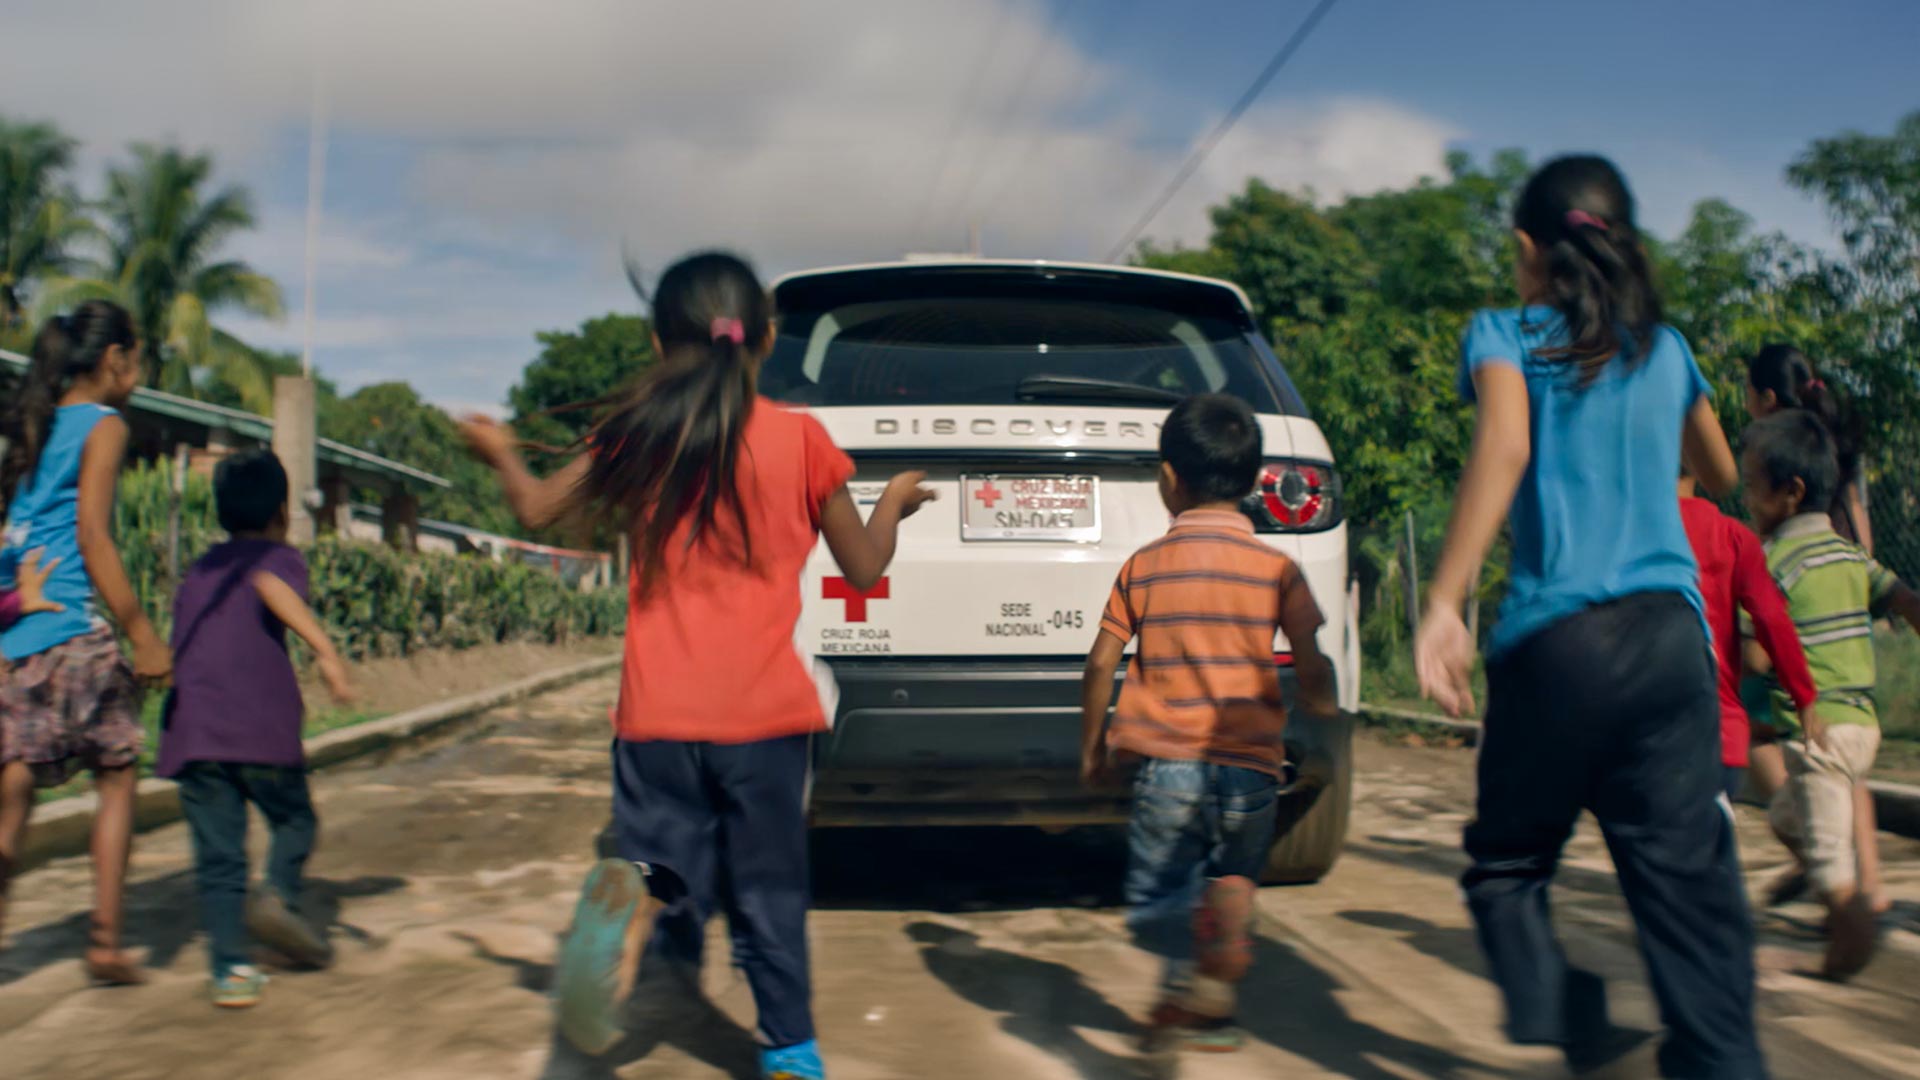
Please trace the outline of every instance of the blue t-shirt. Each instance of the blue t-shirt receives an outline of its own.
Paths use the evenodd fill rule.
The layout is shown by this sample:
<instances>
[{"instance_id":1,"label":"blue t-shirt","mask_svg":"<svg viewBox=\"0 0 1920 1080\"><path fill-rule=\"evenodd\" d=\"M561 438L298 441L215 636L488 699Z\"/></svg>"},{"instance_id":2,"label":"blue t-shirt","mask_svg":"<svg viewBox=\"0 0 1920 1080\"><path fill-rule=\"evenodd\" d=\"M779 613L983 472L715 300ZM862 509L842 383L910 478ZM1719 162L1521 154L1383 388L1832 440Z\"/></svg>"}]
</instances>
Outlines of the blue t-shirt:
<instances>
[{"instance_id":1,"label":"blue t-shirt","mask_svg":"<svg viewBox=\"0 0 1920 1080\"><path fill-rule=\"evenodd\" d=\"M18 487L7 514L4 542L0 542L0 586L11 587L21 558L30 551L42 548L41 566L59 560L43 588L46 598L64 605L65 611L30 614L0 635L0 652L9 660L21 660L107 625L96 611L96 596L77 543L78 482L83 451L89 436L102 418L117 415L114 409L92 403L58 408L32 477Z\"/></svg>"},{"instance_id":2,"label":"blue t-shirt","mask_svg":"<svg viewBox=\"0 0 1920 1080\"><path fill-rule=\"evenodd\" d=\"M1684 418L1709 387L1683 337L1669 327L1661 327L1644 362L1630 368L1615 357L1590 387L1580 388L1577 365L1538 359L1535 350L1565 340L1564 322L1554 309L1538 307L1478 312L1464 337L1460 377L1461 393L1473 402L1472 374L1485 364L1505 363L1523 372L1529 392L1531 456L1509 512L1512 542L1509 588L1487 651L1494 658L1557 621L1595 605L1637 593L1677 592L1704 613L1696 564L1683 524L1676 492Z\"/></svg>"}]
</instances>

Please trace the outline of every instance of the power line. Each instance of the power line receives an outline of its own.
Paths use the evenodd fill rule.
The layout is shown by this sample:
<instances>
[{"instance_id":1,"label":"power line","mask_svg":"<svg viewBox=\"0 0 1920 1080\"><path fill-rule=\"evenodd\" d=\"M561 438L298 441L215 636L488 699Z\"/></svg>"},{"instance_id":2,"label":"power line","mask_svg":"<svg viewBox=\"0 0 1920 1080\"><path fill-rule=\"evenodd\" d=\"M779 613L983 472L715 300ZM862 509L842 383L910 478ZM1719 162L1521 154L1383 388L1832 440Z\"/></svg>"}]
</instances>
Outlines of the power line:
<instances>
[{"instance_id":1,"label":"power line","mask_svg":"<svg viewBox=\"0 0 1920 1080\"><path fill-rule=\"evenodd\" d=\"M1056 116L1084 105L1095 68L1095 58L1101 47L1116 36L1118 28L1132 16L1137 0L1119 0L1117 8L1109 7L1105 13L1108 17L1102 22L1097 41L1089 41L1083 45L1079 58L1078 74L1073 81L1073 88L1065 99L1066 105L1057 111ZM1014 158L1013 167L1002 172L999 181L982 201L982 216L989 218L996 214L1002 200L1015 177L1019 176L1039 153L1048 131L1036 125L1024 150Z\"/></svg>"},{"instance_id":2,"label":"power line","mask_svg":"<svg viewBox=\"0 0 1920 1080\"><path fill-rule=\"evenodd\" d=\"M995 18L983 42L983 48L960 100L939 158L939 164L934 173L934 182L923 203L917 222L926 222L940 191L944 186L954 147L957 143L966 118L974 109L986 74L996 53L1012 6L1003 3L999 7Z\"/></svg>"},{"instance_id":3,"label":"power line","mask_svg":"<svg viewBox=\"0 0 1920 1080\"><path fill-rule=\"evenodd\" d=\"M1193 174L1310 36L1338 0L1320 0L1262 71L1225 117L1193 151L1162 193L1107 256L1107 262L1117 263Z\"/></svg>"},{"instance_id":4,"label":"power line","mask_svg":"<svg viewBox=\"0 0 1920 1080\"><path fill-rule=\"evenodd\" d=\"M988 138L1007 129L1014 117L1054 37L1061 26L1066 11L1072 0L1051 0L1049 17L1027 59L1026 65L1006 101L999 120L988 132ZM976 156L973 168L961 193L958 205L959 212L965 217L971 203L974 192L985 171L988 155L984 149Z\"/></svg>"}]
</instances>

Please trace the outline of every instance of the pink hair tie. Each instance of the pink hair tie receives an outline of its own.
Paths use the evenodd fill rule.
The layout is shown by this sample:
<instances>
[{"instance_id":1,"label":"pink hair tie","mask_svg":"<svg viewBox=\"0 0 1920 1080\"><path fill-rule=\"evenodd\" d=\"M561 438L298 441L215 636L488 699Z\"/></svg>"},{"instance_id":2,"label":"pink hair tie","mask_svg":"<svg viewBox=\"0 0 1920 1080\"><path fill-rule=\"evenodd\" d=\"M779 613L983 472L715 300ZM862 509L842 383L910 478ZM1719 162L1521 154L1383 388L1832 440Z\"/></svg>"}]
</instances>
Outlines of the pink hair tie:
<instances>
[{"instance_id":1,"label":"pink hair tie","mask_svg":"<svg viewBox=\"0 0 1920 1080\"><path fill-rule=\"evenodd\" d=\"M737 345L745 345L745 333L743 321L736 318L716 317L710 324L712 341L730 340Z\"/></svg>"},{"instance_id":2,"label":"pink hair tie","mask_svg":"<svg viewBox=\"0 0 1920 1080\"><path fill-rule=\"evenodd\" d=\"M1602 219L1595 215L1583 210L1574 209L1567 212L1565 216L1565 223L1569 230L1575 230L1581 227L1590 227L1603 232L1608 231L1608 225Z\"/></svg>"},{"instance_id":3,"label":"pink hair tie","mask_svg":"<svg viewBox=\"0 0 1920 1080\"><path fill-rule=\"evenodd\" d=\"M1818 378L1814 378L1808 382L1808 388L1824 391L1826 388L1824 381Z\"/></svg>"}]
</instances>

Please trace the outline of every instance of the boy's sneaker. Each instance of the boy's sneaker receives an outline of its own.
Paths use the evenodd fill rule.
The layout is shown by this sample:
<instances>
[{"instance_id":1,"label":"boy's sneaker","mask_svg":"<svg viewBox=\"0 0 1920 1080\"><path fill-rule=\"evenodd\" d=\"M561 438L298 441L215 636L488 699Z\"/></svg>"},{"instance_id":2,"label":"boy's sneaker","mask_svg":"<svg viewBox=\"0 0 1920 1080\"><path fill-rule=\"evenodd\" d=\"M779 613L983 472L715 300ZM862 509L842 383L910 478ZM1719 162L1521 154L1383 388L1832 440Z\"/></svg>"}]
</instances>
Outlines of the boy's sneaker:
<instances>
[{"instance_id":1,"label":"boy's sneaker","mask_svg":"<svg viewBox=\"0 0 1920 1080\"><path fill-rule=\"evenodd\" d=\"M649 893L644 874L635 863L610 858L595 864L584 883L571 926L557 958L554 992L558 1026L567 1039L579 1049L595 1057L608 1053L625 1037L624 1013L639 971L641 956L660 906Z\"/></svg>"},{"instance_id":2,"label":"boy's sneaker","mask_svg":"<svg viewBox=\"0 0 1920 1080\"><path fill-rule=\"evenodd\" d=\"M218 1007L232 1009L250 1008L258 1004L268 979L265 975L249 965L235 965L222 974L215 976L211 984L212 1001Z\"/></svg>"},{"instance_id":3,"label":"boy's sneaker","mask_svg":"<svg viewBox=\"0 0 1920 1080\"><path fill-rule=\"evenodd\" d=\"M817 1041L812 1040L794 1046L761 1050L761 1071L763 1080L825 1080L824 1066L818 1052Z\"/></svg>"},{"instance_id":4,"label":"boy's sneaker","mask_svg":"<svg viewBox=\"0 0 1920 1080\"><path fill-rule=\"evenodd\" d=\"M325 936L289 907L285 900L273 888L266 888L250 896L247 912L247 928L255 938L299 965L315 969L327 967L333 959L332 949Z\"/></svg>"},{"instance_id":5,"label":"boy's sneaker","mask_svg":"<svg viewBox=\"0 0 1920 1080\"><path fill-rule=\"evenodd\" d=\"M1244 1032L1231 1017L1208 1016L1171 1001L1163 1001L1154 1008L1147 1021L1141 1040L1142 1051L1151 1058L1162 1057L1181 1050L1209 1053L1228 1053L1240 1050L1244 1043Z\"/></svg>"}]
</instances>

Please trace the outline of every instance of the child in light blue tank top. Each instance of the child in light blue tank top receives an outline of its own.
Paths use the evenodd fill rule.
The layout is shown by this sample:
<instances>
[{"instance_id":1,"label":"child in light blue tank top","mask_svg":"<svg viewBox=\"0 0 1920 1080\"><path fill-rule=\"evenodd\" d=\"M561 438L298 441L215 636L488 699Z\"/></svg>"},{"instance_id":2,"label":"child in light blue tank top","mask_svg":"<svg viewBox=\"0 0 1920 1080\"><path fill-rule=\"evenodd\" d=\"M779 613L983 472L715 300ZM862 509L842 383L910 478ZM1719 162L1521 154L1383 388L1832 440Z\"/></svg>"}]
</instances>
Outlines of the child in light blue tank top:
<instances>
[{"instance_id":1,"label":"child in light blue tank top","mask_svg":"<svg viewBox=\"0 0 1920 1080\"><path fill-rule=\"evenodd\" d=\"M126 310L105 301L90 301L44 325L34 340L30 369L0 416L7 452L0 460L0 497L7 500L7 526L0 548L0 587L13 586L34 560L46 559L46 600L0 634L0 656L9 666L0 680L0 823L0 929L11 876L38 787L58 786L82 768L93 773L98 801L92 840L97 901L84 967L95 981L119 985L143 981L143 975L121 948L124 879L131 843L137 765L145 737L140 722L142 683L164 683L171 671L171 655L140 608L111 535L115 486L130 431L118 412L140 380L140 346ZM133 662L129 664L103 608L133 645Z\"/></svg>"},{"instance_id":2,"label":"child in light blue tank top","mask_svg":"<svg viewBox=\"0 0 1920 1080\"><path fill-rule=\"evenodd\" d=\"M1718 495L1732 490L1738 474L1704 380L1683 338L1666 326L1625 181L1605 159L1576 155L1547 162L1529 181L1515 205L1519 308L1479 313L1465 335L1460 389L1477 410L1475 437L1415 645L1422 689L1456 716L1473 708L1471 677L1477 647L1461 616L1468 589L1503 523L1511 524L1510 588L1488 648L1488 705L1479 742L1477 807L1463 839L1471 863L1461 882L1516 1042L1560 1046L1575 1074L1599 1069L1630 1053L1638 1040L1608 1021L1605 980L1571 967L1554 937L1547 894L1565 842L1583 811L1598 819L1615 862L1668 1033L1660 1049L1659 1075L1761 1080L1767 1075L1753 1023L1752 926L1721 786L1717 681L1695 563L1673 488L1683 457L1697 482Z\"/></svg>"}]
</instances>

